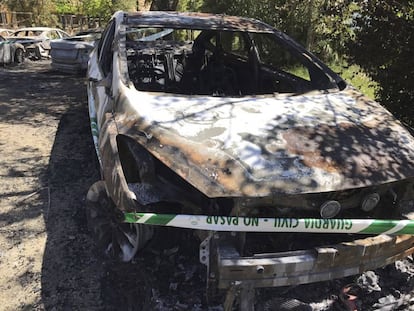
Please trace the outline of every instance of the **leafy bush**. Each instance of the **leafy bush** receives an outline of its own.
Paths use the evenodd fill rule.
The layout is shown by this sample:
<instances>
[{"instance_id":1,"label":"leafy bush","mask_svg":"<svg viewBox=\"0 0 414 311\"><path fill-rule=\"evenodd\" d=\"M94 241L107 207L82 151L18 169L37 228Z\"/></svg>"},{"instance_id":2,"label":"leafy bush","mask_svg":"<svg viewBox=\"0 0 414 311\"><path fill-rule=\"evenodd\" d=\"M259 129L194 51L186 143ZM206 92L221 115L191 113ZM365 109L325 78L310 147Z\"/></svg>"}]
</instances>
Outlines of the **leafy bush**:
<instances>
[{"instance_id":1,"label":"leafy bush","mask_svg":"<svg viewBox=\"0 0 414 311\"><path fill-rule=\"evenodd\" d=\"M414 46L414 0L397 1L393 0L377 0L361 2L359 11L356 15L354 26L355 38L348 45L348 54L351 60L361 66L379 85L376 92L377 99L398 117L413 125L414 107L414 85L412 81L414 77L414 64L413 60Z\"/></svg>"}]
</instances>

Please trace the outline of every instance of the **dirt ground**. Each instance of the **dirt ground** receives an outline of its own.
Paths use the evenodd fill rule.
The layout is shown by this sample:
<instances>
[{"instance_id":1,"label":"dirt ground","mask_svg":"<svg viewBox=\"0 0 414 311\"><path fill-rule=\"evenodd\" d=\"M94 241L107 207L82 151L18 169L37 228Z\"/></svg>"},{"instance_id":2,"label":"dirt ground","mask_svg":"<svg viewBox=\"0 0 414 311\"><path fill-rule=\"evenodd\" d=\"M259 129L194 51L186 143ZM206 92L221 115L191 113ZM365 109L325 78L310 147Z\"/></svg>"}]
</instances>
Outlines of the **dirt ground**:
<instances>
[{"instance_id":1,"label":"dirt ground","mask_svg":"<svg viewBox=\"0 0 414 311\"><path fill-rule=\"evenodd\" d=\"M198 245L190 232L180 230L160 231L148 247L131 263L119 264L101 258L95 251L87 229L84 207L85 195L90 185L99 178L88 122L85 78L81 76L64 75L52 70L48 60L35 62L27 61L22 65L0 69L0 310L223 310L218 304L207 307L204 294L205 270L198 262ZM414 264L412 258L408 258L391 265L353 277L314 284L280 288L263 291L257 294L259 301L273 297L273 301L259 304L261 310L288 310L275 307L281 305L281 299L296 299L305 303L313 310L414 310ZM350 288L348 300L343 292ZM298 308L289 310L305 310Z\"/></svg>"}]
</instances>

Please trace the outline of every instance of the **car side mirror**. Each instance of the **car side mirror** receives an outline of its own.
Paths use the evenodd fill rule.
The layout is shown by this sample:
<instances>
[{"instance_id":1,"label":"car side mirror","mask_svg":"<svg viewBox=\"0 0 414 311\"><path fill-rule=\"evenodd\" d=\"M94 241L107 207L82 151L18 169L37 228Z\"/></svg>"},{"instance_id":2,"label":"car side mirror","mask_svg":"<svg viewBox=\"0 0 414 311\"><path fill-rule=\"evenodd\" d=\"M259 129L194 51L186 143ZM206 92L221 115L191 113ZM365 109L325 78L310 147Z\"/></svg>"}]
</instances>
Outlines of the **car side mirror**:
<instances>
[{"instance_id":1,"label":"car side mirror","mask_svg":"<svg viewBox=\"0 0 414 311\"><path fill-rule=\"evenodd\" d=\"M98 79L94 77L90 77L87 79L91 82L96 83L97 86L101 86L106 88L110 88L111 86L112 79L112 75L109 75L102 79Z\"/></svg>"},{"instance_id":2,"label":"car side mirror","mask_svg":"<svg viewBox=\"0 0 414 311\"><path fill-rule=\"evenodd\" d=\"M98 82L98 86L101 86L107 88L105 89L110 89L112 86L112 75L110 75L112 74L108 75L104 78Z\"/></svg>"},{"instance_id":3,"label":"car side mirror","mask_svg":"<svg viewBox=\"0 0 414 311\"><path fill-rule=\"evenodd\" d=\"M96 86L104 87L105 88L105 92L108 96L112 96L111 87L112 89L112 74L108 74L105 78L102 79L98 79L94 77L90 77L87 79L91 82L96 83Z\"/></svg>"}]
</instances>

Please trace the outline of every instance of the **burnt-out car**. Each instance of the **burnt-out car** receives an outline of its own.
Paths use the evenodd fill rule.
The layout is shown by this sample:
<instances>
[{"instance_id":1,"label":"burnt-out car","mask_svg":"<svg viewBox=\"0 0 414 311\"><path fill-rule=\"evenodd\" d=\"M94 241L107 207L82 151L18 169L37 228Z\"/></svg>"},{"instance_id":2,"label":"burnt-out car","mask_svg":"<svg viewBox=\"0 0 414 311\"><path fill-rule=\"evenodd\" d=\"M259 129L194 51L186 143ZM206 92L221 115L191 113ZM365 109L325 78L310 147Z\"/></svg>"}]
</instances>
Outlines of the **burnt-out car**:
<instances>
[{"instance_id":1,"label":"burnt-out car","mask_svg":"<svg viewBox=\"0 0 414 311\"><path fill-rule=\"evenodd\" d=\"M409 218L413 197L414 155L414 139L408 130L379 104L354 89L313 55L285 34L262 22L246 18L195 13L153 12L117 12L107 26L98 45L91 53L88 71L88 102L93 136L103 179L91 186L87 196L87 213L90 228L97 242L108 255L128 262L150 239L158 224L192 229L200 239L200 261L207 266L207 284L211 295L218 289L239 289L241 303L247 310L254 299L254 288L294 285L344 277L386 265L412 253L414 237L402 234Z\"/></svg>"},{"instance_id":2,"label":"burnt-out car","mask_svg":"<svg viewBox=\"0 0 414 311\"><path fill-rule=\"evenodd\" d=\"M18 43L24 46L26 51L26 57L31 59L36 60L43 58L49 58L50 56L51 47L50 45L51 41L69 37L69 34L60 29L45 27L29 27L17 29L11 36L7 37L10 41Z\"/></svg>"},{"instance_id":3,"label":"burnt-out car","mask_svg":"<svg viewBox=\"0 0 414 311\"><path fill-rule=\"evenodd\" d=\"M80 32L73 36L57 40L51 41L51 67L57 70L68 73L84 73L87 68L89 57L91 51L99 40L102 30L100 29L92 29Z\"/></svg>"}]
</instances>

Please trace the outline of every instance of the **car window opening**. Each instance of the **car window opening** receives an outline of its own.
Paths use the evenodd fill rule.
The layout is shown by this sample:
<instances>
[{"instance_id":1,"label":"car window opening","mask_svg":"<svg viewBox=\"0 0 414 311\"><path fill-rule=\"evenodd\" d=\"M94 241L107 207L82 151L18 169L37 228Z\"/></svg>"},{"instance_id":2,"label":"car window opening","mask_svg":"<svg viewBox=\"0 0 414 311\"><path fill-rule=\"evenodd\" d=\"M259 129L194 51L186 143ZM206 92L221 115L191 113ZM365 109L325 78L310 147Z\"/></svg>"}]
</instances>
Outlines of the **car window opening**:
<instances>
[{"instance_id":1,"label":"car window opening","mask_svg":"<svg viewBox=\"0 0 414 311\"><path fill-rule=\"evenodd\" d=\"M129 77L139 91L160 92L194 95L231 96L258 95L280 93L303 93L314 90L324 90L336 87L322 69L317 67L305 57L280 43L273 34L265 33L253 33L218 30L199 30L152 28L129 28L125 31Z\"/></svg>"}]
</instances>

